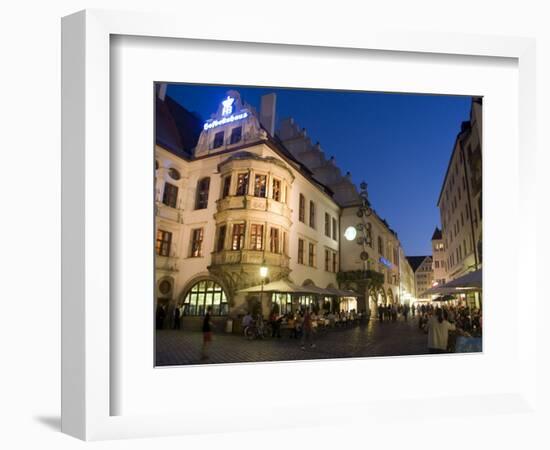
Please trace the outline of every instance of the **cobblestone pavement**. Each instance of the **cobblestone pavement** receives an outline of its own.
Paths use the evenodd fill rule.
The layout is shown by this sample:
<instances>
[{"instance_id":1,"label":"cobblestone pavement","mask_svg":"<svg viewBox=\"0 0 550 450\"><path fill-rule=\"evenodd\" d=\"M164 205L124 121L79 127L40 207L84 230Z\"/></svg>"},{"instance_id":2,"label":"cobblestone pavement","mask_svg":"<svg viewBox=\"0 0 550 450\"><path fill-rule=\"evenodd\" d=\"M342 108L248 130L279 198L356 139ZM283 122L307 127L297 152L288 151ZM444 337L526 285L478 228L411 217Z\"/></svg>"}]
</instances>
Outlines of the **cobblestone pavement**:
<instances>
[{"instance_id":1,"label":"cobblestone pavement","mask_svg":"<svg viewBox=\"0 0 550 450\"><path fill-rule=\"evenodd\" d=\"M300 360L353 357L410 355L427 354L427 336L418 330L416 319L405 322L401 319L397 322L381 323L372 319L369 324L326 330L315 334L314 338L315 348L306 345L305 351L301 349L300 340L291 339L284 332L282 338L270 338L262 340L248 340L241 336L229 334L214 334L209 353L209 359L205 362L200 360L202 333L177 330L161 330L156 332L156 366L248 362Z\"/></svg>"}]
</instances>

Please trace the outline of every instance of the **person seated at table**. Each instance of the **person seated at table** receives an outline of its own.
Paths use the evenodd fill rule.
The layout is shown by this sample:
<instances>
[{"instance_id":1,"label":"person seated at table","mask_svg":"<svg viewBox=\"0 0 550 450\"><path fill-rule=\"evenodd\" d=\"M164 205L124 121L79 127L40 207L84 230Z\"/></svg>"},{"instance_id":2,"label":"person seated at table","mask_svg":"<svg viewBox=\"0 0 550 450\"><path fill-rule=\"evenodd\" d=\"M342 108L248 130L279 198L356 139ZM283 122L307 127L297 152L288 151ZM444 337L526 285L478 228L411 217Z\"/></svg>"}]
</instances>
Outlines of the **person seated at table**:
<instances>
[{"instance_id":1,"label":"person seated at table","mask_svg":"<svg viewBox=\"0 0 550 450\"><path fill-rule=\"evenodd\" d=\"M243 330L247 327L249 327L253 322L253 318L251 313L249 312L248 311L244 317L243 316L242 322L242 326Z\"/></svg>"}]
</instances>

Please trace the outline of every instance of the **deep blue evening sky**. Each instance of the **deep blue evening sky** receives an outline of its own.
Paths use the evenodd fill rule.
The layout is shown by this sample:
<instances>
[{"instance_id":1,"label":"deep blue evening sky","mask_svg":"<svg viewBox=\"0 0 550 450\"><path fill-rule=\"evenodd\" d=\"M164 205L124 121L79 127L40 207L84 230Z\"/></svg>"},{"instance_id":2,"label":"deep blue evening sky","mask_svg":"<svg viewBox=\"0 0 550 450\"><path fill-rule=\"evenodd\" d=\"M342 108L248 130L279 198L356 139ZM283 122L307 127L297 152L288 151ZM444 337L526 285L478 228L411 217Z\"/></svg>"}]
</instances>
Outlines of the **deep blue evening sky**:
<instances>
[{"instance_id":1,"label":"deep blue evening sky","mask_svg":"<svg viewBox=\"0 0 550 450\"><path fill-rule=\"evenodd\" d=\"M370 201L377 212L398 234L407 255L431 254L431 238L434 228L440 224L439 213L436 203L456 136L460 129L461 122L469 119L471 97L373 93L299 89L284 89L174 84L169 86L168 94L189 110L206 119L215 112L227 89L239 90L243 101L259 109L261 95L273 92L277 94L277 124L281 118L293 117L299 126L306 129L313 143L319 141L327 157L334 156L343 173L349 170L356 185L364 180L368 183Z\"/></svg>"}]
</instances>

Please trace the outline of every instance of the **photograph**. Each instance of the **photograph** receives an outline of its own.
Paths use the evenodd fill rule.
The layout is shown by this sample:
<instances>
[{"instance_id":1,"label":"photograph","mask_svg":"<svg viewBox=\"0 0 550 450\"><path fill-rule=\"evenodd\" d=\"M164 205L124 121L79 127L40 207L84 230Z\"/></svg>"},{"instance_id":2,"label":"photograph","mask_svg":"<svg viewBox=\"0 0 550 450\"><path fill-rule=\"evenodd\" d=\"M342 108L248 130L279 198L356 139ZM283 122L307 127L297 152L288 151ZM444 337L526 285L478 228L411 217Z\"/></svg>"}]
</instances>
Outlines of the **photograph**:
<instances>
[{"instance_id":1,"label":"photograph","mask_svg":"<svg viewBox=\"0 0 550 450\"><path fill-rule=\"evenodd\" d=\"M155 283L153 299L155 367L467 353L483 351L482 232L482 136L483 98L478 96L255 86L196 84L158 81L153 87L155 141L151 161L154 178L151 194L144 202L154 201L154 234L151 245L155 255Z\"/></svg>"}]
</instances>

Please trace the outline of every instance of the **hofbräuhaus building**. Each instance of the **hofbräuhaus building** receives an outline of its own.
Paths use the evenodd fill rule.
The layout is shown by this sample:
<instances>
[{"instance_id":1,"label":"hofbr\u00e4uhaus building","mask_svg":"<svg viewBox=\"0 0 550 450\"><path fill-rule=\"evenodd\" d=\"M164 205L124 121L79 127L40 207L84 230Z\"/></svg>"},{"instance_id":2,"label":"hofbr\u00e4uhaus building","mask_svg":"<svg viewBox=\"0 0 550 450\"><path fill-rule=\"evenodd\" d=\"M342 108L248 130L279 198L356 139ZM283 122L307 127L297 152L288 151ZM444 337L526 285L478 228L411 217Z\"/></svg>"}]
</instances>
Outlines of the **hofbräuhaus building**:
<instances>
[{"instance_id":1,"label":"hofbr\u00e4uhaus building","mask_svg":"<svg viewBox=\"0 0 550 450\"><path fill-rule=\"evenodd\" d=\"M345 227L356 225L357 191L348 176L342 176L339 169L290 122L283 122L279 131L275 132L275 94L262 97L260 113L242 100L238 92L230 90L220 101L216 111L205 124L171 99L160 85L156 101L155 192L156 214L156 302L169 310L179 307L188 326L196 325L208 306L212 306L213 316L221 321L237 317L255 306L266 314L275 306L283 314L309 305L321 309L346 309L365 310L381 302L399 302L399 263L405 259L396 234L374 213L371 217L371 250L367 261L358 259L358 244L343 240ZM260 267L267 267L267 277L260 277Z\"/></svg>"}]
</instances>

